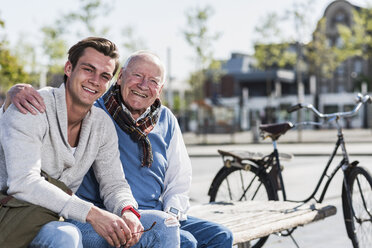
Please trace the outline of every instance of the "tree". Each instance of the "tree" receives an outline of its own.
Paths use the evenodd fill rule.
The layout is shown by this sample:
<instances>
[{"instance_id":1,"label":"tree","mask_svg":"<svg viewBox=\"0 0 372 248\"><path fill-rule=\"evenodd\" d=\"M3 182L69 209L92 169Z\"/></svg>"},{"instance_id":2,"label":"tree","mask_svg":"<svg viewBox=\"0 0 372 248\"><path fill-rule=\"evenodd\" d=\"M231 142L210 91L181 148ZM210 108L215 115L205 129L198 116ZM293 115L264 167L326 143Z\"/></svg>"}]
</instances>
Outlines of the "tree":
<instances>
[{"instance_id":1,"label":"tree","mask_svg":"<svg viewBox=\"0 0 372 248\"><path fill-rule=\"evenodd\" d=\"M48 63L47 68L49 75L58 74L63 74L63 64L66 58L67 50L67 43L62 36L64 31L58 23L54 27L50 26L45 26L41 29L44 35L43 42L43 51L47 58ZM47 80L50 81L50 78Z\"/></svg>"},{"instance_id":2,"label":"tree","mask_svg":"<svg viewBox=\"0 0 372 248\"><path fill-rule=\"evenodd\" d=\"M276 13L269 13L258 26L255 27L255 32L258 36L254 42L254 50L255 48L254 56L257 62L256 66L260 69L265 70L274 68L278 68L293 67L296 61L296 53L290 50L290 43L281 35L285 32L280 28L280 24L283 19L279 17Z\"/></svg>"},{"instance_id":3,"label":"tree","mask_svg":"<svg viewBox=\"0 0 372 248\"><path fill-rule=\"evenodd\" d=\"M44 66L48 73L47 81L53 85L55 83L60 83L61 77L53 78L57 75L63 75L63 65L66 59L68 45L65 36L69 32L68 34L75 33L78 38L89 36L104 36L109 30L106 26L98 30L96 23L97 19L104 16L112 10L113 5L110 4L101 0L79 0L79 6L78 10L62 15L57 19L53 25L43 26L41 30L43 34L42 48L46 57L46 64ZM65 30L67 26L69 30Z\"/></svg>"},{"instance_id":4,"label":"tree","mask_svg":"<svg viewBox=\"0 0 372 248\"><path fill-rule=\"evenodd\" d=\"M104 27L98 30L97 27L96 22L99 17L103 17L110 13L113 8L115 1L111 2L100 0L79 0L80 5L79 9L68 14L63 17L65 23L70 24L72 23L83 24L84 29L78 29L76 34L80 37L89 36L103 36L107 34L109 30L109 27Z\"/></svg>"},{"instance_id":5,"label":"tree","mask_svg":"<svg viewBox=\"0 0 372 248\"><path fill-rule=\"evenodd\" d=\"M343 59L337 51L335 47L330 46L326 33L326 19L322 18L318 23L316 29L313 34L313 38L311 42L306 46L304 53L309 66L309 73L316 76L317 82L319 82L324 78L331 78L334 71Z\"/></svg>"},{"instance_id":6,"label":"tree","mask_svg":"<svg viewBox=\"0 0 372 248\"><path fill-rule=\"evenodd\" d=\"M7 90L13 85L20 82L27 82L29 79L28 74L24 71L22 66L19 63L16 57L11 54L9 50L2 45L0 45L0 91L5 91Z\"/></svg>"},{"instance_id":7,"label":"tree","mask_svg":"<svg viewBox=\"0 0 372 248\"><path fill-rule=\"evenodd\" d=\"M219 38L220 34L218 33L211 33L207 25L208 21L213 14L213 10L211 6L207 6L203 8L198 7L189 9L186 13L187 21L188 26L186 28L183 32L185 38L187 43L192 47L195 52L196 56L196 70L190 75L189 82L192 87L193 92L195 100L201 100L203 97L203 88L202 88L206 78L206 70L212 63L214 61L213 56L212 43Z\"/></svg>"},{"instance_id":8,"label":"tree","mask_svg":"<svg viewBox=\"0 0 372 248\"><path fill-rule=\"evenodd\" d=\"M0 45L0 93L5 92L14 84L20 82L24 82L28 81L28 74L23 70L23 66L18 61L16 56L12 55L10 51L7 47L7 43L5 38L1 38ZM3 29L6 23L0 18L0 29Z\"/></svg>"},{"instance_id":9,"label":"tree","mask_svg":"<svg viewBox=\"0 0 372 248\"><path fill-rule=\"evenodd\" d=\"M352 20L349 25L341 24L338 25L338 29L342 42L335 50L341 61L344 61L349 58L357 57L362 58L368 62L368 65L360 75L355 75L355 87L360 89L362 83L367 83L369 91L372 89L372 79L371 81L372 74L369 69L372 65L372 19L371 21L372 13L372 8L362 8L358 10L353 10L352 15Z\"/></svg>"},{"instance_id":10,"label":"tree","mask_svg":"<svg viewBox=\"0 0 372 248\"><path fill-rule=\"evenodd\" d=\"M32 43L27 40L27 36L25 35L21 35L18 40L15 46L11 49L16 57L19 63L29 75L29 81L26 83L30 83L36 87L40 87L40 65L35 47Z\"/></svg>"},{"instance_id":11,"label":"tree","mask_svg":"<svg viewBox=\"0 0 372 248\"><path fill-rule=\"evenodd\" d=\"M146 45L144 41L139 37L136 37L133 28L129 26L126 26L122 31L122 36L123 36L125 40L122 44L125 49L130 53L134 52L138 50L142 50L146 49Z\"/></svg>"}]
</instances>

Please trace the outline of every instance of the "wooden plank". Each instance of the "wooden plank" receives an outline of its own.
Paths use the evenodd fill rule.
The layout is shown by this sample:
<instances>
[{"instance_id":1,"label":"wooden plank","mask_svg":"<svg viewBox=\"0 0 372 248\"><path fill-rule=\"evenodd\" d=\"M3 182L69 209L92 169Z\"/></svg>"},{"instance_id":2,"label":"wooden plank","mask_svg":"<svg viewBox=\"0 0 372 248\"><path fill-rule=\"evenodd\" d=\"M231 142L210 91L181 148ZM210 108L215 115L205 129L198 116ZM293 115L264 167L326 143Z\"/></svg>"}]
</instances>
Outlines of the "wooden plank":
<instances>
[{"instance_id":1,"label":"wooden plank","mask_svg":"<svg viewBox=\"0 0 372 248\"><path fill-rule=\"evenodd\" d=\"M212 203L201 205L196 205L191 207L188 214L224 225L232 230L234 237L234 244L238 244L264 236L307 224L336 214L336 207L322 204L307 204L279 201L245 201L243 202L226 202Z\"/></svg>"}]
</instances>

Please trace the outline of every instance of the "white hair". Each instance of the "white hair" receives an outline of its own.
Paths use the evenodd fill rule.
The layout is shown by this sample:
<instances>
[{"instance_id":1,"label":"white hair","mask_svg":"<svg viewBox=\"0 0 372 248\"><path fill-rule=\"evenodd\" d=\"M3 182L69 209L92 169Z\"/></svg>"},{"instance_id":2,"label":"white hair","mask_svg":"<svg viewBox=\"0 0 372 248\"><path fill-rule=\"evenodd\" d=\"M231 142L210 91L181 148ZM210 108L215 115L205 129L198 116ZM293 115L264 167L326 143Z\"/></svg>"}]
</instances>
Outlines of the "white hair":
<instances>
[{"instance_id":1,"label":"white hair","mask_svg":"<svg viewBox=\"0 0 372 248\"><path fill-rule=\"evenodd\" d=\"M162 78L162 82L161 82L163 85L166 79L166 70L164 65L159 56L155 53L151 51L144 50L140 50L131 54L127 59L123 66L122 67L124 71L135 57L136 58L142 55L149 56L158 60L158 64L159 64L163 72Z\"/></svg>"}]
</instances>

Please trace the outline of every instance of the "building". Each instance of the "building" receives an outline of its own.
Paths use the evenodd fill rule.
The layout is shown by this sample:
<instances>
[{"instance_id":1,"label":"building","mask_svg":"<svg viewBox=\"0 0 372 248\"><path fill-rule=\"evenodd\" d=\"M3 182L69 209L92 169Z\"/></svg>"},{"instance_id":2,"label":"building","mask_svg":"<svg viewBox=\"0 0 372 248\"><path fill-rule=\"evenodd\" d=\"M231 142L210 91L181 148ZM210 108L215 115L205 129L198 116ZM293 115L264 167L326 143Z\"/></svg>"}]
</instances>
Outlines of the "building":
<instances>
[{"instance_id":1,"label":"building","mask_svg":"<svg viewBox=\"0 0 372 248\"><path fill-rule=\"evenodd\" d=\"M298 121L296 120L307 121L314 120L314 114L304 111L300 117L296 114L289 114L285 111L288 107L300 102L312 104L325 113L350 110L354 105L357 92L367 93L367 82L363 83L357 80L361 78L372 78L372 71L368 65L368 60L358 57L348 58L335 69L330 77L309 71L303 72L300 80L293 66L285 69L273 68L262 71L255 69L255 59L249 55L234 52L222 67L224 74L219 82L206 81L205 86L205 95L207 103L217 109L218 113L212 113L210 118L214 125L230 125L235 130L248 130L260 123L273 123L287 120ZM325 36L330 46L342 46L342 41L339 36L337 26L338 24L353 25L353 9L360 12L361 8L343 0L336 0L329 4L323 15L326 21ZM356 118L345 120L344 127L371 127L372 123L368 120L368 116L372 116L371 106L365 111L361 111ZM295 44L291 44L288 49L296 53ZM304 59L305 63L310 63L305 56ZM217 127L209 130L219 130ZM315 29L314 34L320 30ZM220 121L215 121L216 117Z\"/></svg>"}]
</instances>

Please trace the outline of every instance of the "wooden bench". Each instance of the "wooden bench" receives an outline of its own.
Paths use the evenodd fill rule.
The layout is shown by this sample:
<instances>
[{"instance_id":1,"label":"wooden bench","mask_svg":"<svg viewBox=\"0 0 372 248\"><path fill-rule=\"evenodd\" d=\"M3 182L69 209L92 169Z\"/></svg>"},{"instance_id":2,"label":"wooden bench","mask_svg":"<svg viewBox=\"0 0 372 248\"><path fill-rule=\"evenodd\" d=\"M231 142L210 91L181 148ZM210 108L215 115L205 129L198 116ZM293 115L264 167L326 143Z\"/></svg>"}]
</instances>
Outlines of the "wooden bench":
<instances>
[{"instance_id":1,"label":"wooden bench","mask_svg":"<svg viewBox=\"0 0 372 248\"><path fill-rule=\"evenodd\" d=\"M247 247L244 243L264 236L307 224L336 214L336 207L330 205L318 204L307 204L278 201L246 201L242 202L223 202L192 206L187 214L212 221L223 225L227 227L233 232L234 240L234 245L238 245L238 247Z\"/></svg>"}]
</instances>

